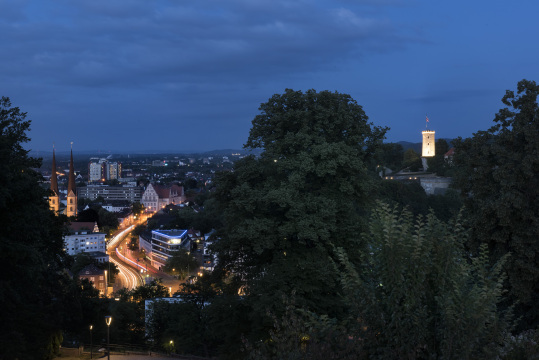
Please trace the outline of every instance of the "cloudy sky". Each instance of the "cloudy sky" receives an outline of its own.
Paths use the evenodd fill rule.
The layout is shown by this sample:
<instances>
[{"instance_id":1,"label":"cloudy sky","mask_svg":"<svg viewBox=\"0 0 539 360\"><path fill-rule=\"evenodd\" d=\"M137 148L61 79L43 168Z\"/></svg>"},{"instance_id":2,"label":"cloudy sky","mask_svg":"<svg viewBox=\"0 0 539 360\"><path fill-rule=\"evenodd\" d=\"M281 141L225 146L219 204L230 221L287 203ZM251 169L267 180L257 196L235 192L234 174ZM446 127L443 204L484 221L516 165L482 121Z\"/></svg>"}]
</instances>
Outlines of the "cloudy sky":
<instances>
[{"instance_id":1,"label":"cloudy sky","mask_svg":"<svg viewBox=\"0 0 539 360\"><path fill-rule=\"evenodd\" d=\"M373 124L391 127L387 141L420 141L426 113L438 137L470 136L473 132L491 127L493 116L503 105L500 100L507 89L515 89L518 81L524 78L539 81L538 0L499 1L367 0L71 0L0 0L0 96L7 96L32 119L31 142L28 147L34 150L50 150L54 141L58 150L67 150L72 140L75 150L159 150L196 151L241 147L246 141L252 120L262 102L287 88L326 90L348 93L362 105Z\"/></svg>"}]
</instances>

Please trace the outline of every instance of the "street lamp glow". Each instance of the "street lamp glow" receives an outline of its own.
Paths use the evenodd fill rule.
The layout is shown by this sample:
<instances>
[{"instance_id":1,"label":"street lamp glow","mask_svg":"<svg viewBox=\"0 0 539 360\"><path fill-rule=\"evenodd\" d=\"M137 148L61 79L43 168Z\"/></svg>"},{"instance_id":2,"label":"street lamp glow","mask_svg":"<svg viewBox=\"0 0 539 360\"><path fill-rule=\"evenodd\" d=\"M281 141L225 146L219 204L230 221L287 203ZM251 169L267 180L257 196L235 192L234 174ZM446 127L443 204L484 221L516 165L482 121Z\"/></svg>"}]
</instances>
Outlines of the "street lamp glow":
<instances>
[{"instance_id":1,"label":"street lamp glow","mask_svg":"<svg viewBox=\"0 0 539 360\"><path fill-rule=\"evenodd\" d=\"M110 325L112 321L112 317L110 316L105 316L105 320L107 327L107 352L108 360L110 360Z\"/></svg>"},{"instance_id":2,"label":"street lamp glow","mask_svg":"<svg viewBox=\"0 0 539 360\"><path fill-rule=\"evenodd\" d=\"M90 325L89 327L90 331L91 345L90 343L91 359L93 359L93 340L92 335L93 325Z\"/></svg>"}]
</instances>

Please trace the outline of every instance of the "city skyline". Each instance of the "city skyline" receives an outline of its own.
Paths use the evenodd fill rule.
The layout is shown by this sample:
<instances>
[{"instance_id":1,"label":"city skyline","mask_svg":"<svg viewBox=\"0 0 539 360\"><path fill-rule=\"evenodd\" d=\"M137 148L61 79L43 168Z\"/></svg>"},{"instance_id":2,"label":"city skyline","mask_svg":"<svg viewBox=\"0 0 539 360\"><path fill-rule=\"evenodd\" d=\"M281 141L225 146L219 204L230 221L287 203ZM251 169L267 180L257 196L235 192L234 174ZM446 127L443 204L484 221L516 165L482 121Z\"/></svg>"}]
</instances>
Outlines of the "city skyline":
<instances>
[{"instance_id":1,"label":"city skyline","mask_svg":"<svg viewBox=\"0 0 539 360\"><path fill-rule=\"evenodd\" d=\"M214 0L189 4L166 1L147 2L140 0L118 1L46 2L9 0L4 3L0 19L5 57L0 57L2 92L32 120L29 148L36 151L52 151L52 143L60 151L67 151L72 140L76 151L100 150L104 153L135 150L154 151L200 152L218 149L240 149L247 139L252 120L258 113L259 105L287 88L298 90L327 90L350 94L364 109L370 120L377 126L390 126L386 141L420 142L427 113L430 120L429 125L442 138L466 137L490 127L495 114L503 105L500 100L507 90L515 90L520 79L539 80L539 49L531 44L539 27L534 17L539 5L528 0L509 5L498 0L485 3L386 0L382 1L267 1L230 0L225 3Z\"/></svg>"}]
</instances>

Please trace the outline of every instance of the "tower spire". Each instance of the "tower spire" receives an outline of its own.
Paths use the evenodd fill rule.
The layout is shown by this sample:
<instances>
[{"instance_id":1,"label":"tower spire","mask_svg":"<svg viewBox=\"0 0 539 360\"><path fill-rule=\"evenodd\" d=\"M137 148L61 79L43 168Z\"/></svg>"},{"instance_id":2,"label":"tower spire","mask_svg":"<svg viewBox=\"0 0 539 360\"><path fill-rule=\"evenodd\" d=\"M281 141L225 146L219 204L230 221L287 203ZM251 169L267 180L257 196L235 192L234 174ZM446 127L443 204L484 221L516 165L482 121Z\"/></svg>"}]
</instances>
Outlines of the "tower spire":
<instances>
[{"instance_id":1,"label":"tower spire","mask_svg":"<svg viewBox=\"0 0 539 360\"><path fill-rule=\"evenodd\" d=\"M66 214L68 217L77 216L77 193L75 181L74 165L72 148L73 142L71 142L71 155L69 173L68 183L67 198L67 203Z\"/></svg>"},{"instance_id":2,"label":"tower spire","mask_svg":"<svg viewBox=\"0 0 539 360\"><path fill-rule=\"evenodd\" d=\"M50 180L51 184L51 185L50 189L53 191L55 196L58 196L59 192L58 187L57 176L57 172L56 174L57 169L55 157L55 147L53 142L53 150L52 167L52 171Z\"/></svg>"},{"instance_id":3,"label":"tower spire","mask_svg":"<svg viewBox=\"0 0 539 360\"><path fill-rule=\"evenodd\" d=\"M75 179L74 168L73 155L72 148L73 142L71 142L71 151L70 166L69 170L68 187L68 194L71 192L76 195L76 188Z\"/></svg>"}]
</instances>

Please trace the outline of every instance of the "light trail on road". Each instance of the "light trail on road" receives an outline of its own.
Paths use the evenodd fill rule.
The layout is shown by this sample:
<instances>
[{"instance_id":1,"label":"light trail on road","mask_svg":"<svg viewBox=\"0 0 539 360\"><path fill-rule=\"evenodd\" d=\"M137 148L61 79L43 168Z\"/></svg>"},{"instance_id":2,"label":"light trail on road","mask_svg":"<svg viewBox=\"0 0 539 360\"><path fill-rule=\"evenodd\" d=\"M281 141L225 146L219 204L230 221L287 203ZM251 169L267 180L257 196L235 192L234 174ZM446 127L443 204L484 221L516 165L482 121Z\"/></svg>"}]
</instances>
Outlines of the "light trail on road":
<instances>
[{"instance_id":1,"label":"light trail on road","mask_svg":"<svg viewBox=\"0 0 539 360\"><path fill-rule=\"evenodd\" d=\"M120 259L127 263L128 262L133 266L135 266L145 271L146 272L150 272L156 274L158 272L150 268L149 271L146 265L142 265L130 259L124 255L122 255L119 251L117 247L116 249L116 253L119 259Z\"/></svg>"},{"instance_id":2,"label":"light trail on road","mask_svg":"<svg viewBox=\"0 0 539 360\"><path fill-rule=\"evenodd\" d=\"M137 272L137 271L130 268L124 265L119 261L111 257L111 261L119 268L120 272L120 273L126 280L126 285L125 287L130 290L131 290L142 284L142 280L140 276Z\"/></svg>"},{"instance_id":3,"label":"light trail on road","mask_svg":"<svg viewBox=\"0 0 539 360\"><path fill-rule=\"evenodd\" d=\"M135 226L131 225L120 233L113 237L107 244L107 251L109 248L113 248L118 245L119 242L130 232L131 232L134 227Z\"/></svg>"},{"instance_id":4,"label":"light trail on road","mask_svg":"<svg viewBox=\"0 0 539 360\"><path fill-rule=\"evenodd\" d=\"M110 261L114 263L118 268L120 272L120 276L125 280L125 287L130 290L131 290L142 284L143 284L143 279L137 271L125 265L119 260L116 259L112 256L117 248L118 244L124 239L126 235L130 233L135 226L130 226L119 233L112 238L107 244L107 250L109 253Z\"/></svg>"}]
</instances>

